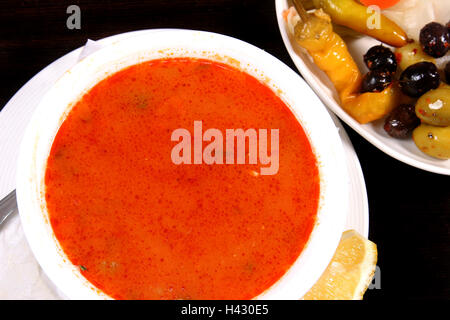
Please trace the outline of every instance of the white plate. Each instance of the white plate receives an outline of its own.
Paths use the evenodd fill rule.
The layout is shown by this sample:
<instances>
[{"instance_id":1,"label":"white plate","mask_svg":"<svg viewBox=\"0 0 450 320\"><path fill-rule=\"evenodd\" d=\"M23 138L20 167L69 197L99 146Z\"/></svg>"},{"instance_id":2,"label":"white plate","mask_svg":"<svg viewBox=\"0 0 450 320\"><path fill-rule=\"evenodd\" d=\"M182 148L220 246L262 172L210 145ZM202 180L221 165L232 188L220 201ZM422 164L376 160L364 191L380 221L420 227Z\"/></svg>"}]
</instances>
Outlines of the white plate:
<instances>
[{"instance_id":1,"label":"white plate","mask_svg":"<svg viewBox=\"0 0 450 320\"><path fill-rule=\"evenodd\" d=\"M412 166L428 171L441 174L450 175L450 160L441 160L430 157L420 151L411 139L406 140L402 140L391 138L384 130L380 120L373 123L361 125L343 110L338 103L339 99L333 85L324 72L319 69L312 61L308 54L295 43L287 32L286 25L282 15L283 11L289 8L287 0L275 0L277 20L282 38L288 52L295 65L304 78L320 98L331 111L368 141L381 150L392 157ZM367 69L363 61L363 56L369 48L380 43L379 41L367 36L363 36L359 38L351 38L345 39L350 51L360 69L366 73Z\"/></svg>"},{"instance_id":2,"label":"white plate","mask_svg":"<svg viewBox=\"0 0 450 320\"><path fill-rule=\"evenodd\" d=\"M58 59L37 74L20 89L8 103L0 113L0 149L2 153L2 161L0 161L0 197L6 196L15 186L15 177L18 146L31 116L43 96L58 78L75 64L76 64L83 48L79 48ZM5 289L1 299L49 299L66 298L47 278L34 258L24 236L19 217L11 217L1 231L0 243L1 261L11 261L6 264L2 263L0 270L0 279L4 279L2 289ZM367 237L369 222L367 197L364 180L357 156L343 126L333 114L332 116L341 137L346 156L350 183L349 189L350 205L347 217L346 229L354 229ZM104 46L118 40L144 33L158 32L162 30L143 30L117 35L96 41L97 45ZM14 281L6 281L11 278ZM26 273L27 277L22 276Z\"/></svg>"}]
</instances>

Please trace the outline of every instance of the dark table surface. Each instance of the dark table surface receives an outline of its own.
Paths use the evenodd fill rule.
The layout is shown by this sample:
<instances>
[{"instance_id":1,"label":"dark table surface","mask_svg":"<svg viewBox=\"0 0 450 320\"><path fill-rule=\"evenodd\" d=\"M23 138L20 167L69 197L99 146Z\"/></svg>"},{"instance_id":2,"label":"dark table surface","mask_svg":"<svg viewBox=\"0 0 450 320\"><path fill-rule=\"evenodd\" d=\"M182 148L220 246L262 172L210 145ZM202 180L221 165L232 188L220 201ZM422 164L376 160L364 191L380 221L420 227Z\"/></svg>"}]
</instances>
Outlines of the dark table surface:
<instances>
[{"instance_id":1,"label":"dark table surface","mask_svg":"<svg viewBox=\"0 0 450 320\"><path fill-rule=\"evenodd\" d=\"M131 0L109 1L0 0L0 108L35 74L61 56L83 45L88 38L95 40L116 34L134 30L157 28L183 28L217 32L243 40L265 50L296 70L283 44L277 25L274 0ZM370 238L378 245L381 289L367 291L365 298L370 300L401 298L421 299L450 298L450 234L449 230L450 212L450 198L449 177L419 170L393 159L370 144L350 128L345 126L358 155L366 180L370 211ZM66 26L67 6L77 4L81 10L81 29L69 30Z\"/></svg>"}]
</instances>

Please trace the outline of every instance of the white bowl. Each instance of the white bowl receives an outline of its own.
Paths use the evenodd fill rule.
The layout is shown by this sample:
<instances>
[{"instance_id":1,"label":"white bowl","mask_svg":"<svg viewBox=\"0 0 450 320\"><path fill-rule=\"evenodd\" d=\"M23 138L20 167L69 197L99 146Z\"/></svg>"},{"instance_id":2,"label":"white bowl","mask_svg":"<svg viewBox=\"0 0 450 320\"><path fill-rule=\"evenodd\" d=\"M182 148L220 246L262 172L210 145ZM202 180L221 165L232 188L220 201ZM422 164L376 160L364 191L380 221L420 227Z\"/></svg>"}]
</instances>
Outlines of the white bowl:
<instances>
[{"instance_id":1,"label":"white bowl","mask_svg":"<svg viewBox=\"0 0 450 320\"><path fill-rule=\"evenodd\" d=\"M20 148L17 179L17 199L24 231L33 253L47 275L68 298L77 299L99 299L109 297L97 289L80 274L79 269L72 264L65 255L53 233L48 217L44 194L44 179L46 163L53 140L61 124L75 102L99 81L125 67L141 62L158 58L187 56L204 58L224 62L236 66L264 82L279 94L297 117L309 138L318 161L321 181L320 200L316 223L306 247L296 261L283 277L270 288L256 298L271 299L297 299L302 297L318 279L330 261L339 241L346 218L348 206L348 178L342 145L335 127L324 106L309 87L298 75L277 59L265 52L251 45L236 39L213 33L185 30L166 30L156 33L144 34L118 41L86 57L57 81L38 106L28 126Z\"/></svg>"},{"instance_id":2,"label":"white bowl","mask_svg":"<svg viewBox=\"0 0 450 320\"><path fill-rule=\"evenodd\" d=\"M380 120L367 124L360 124L355 120L340 107L338 95L332 83L324 72L317 67L307 53L294 42L293 38L287 33L286 24L282 16L282 12L290 7L287 0L275 0L277 19L282 38L288 52L295 65L306 81L330 110L334 113L343 121L373 145L390 156L409 165L428 171L446 175L450 175L450 160L441 160L427 155L419 150L412 139L395 139L391 137L384 131L383 126L384 122ZM345 38L349 51L362 72L367 72L368 70L363 61L363 56L370 47L380 44L380 41L368 36L362 36L358 38Z\"/></svg>"}]
</instances>

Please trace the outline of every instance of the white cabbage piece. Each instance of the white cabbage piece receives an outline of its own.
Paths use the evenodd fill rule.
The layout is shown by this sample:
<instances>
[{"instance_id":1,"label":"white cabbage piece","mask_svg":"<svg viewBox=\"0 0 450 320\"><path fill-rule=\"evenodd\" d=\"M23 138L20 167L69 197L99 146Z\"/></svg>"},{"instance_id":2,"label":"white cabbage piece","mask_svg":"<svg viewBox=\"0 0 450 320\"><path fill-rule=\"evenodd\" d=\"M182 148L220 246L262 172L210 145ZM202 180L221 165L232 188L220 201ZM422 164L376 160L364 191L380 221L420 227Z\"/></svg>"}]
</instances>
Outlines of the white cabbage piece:
<instances>
[{"instance_id":1,"label":"white cabbage piece","mask_svg":"<svg viewBox=\"0 0 450 320\"><path fill-rule=\"evenodd\" d=\"M419 40L420 31L423 27L423 26L432 21L438 22L444 24L446 24L450 18L450 0L402 0L392 7L382 11L383 14L395 22L407 33L408 37L417 41Z\"/></svg>"}]
</instances>

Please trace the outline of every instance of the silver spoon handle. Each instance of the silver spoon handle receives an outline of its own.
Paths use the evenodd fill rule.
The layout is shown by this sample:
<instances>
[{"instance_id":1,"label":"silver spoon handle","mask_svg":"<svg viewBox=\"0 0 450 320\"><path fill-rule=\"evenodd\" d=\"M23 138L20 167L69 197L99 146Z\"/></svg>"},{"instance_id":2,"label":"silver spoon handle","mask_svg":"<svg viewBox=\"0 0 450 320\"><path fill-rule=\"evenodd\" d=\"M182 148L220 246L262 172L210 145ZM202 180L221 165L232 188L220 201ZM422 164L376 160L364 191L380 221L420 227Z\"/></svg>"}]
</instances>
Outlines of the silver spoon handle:
<instances>
[{"instance_id":1,"label":"silver spoon handle","mask_svg":"<svg viewBox=\"0 0 450 320\"><path fill-rule=\"evenodd\" d=\"M10 214L17 210L16 194L15 190L11 191L7 196L0 200L0 225L5 221Z\"/></svg>"}]
</instances>

